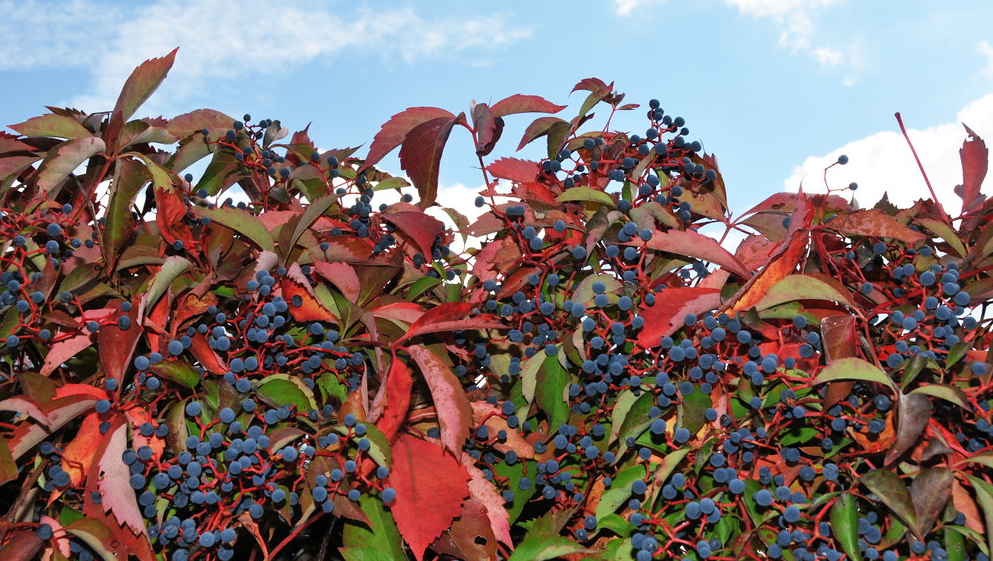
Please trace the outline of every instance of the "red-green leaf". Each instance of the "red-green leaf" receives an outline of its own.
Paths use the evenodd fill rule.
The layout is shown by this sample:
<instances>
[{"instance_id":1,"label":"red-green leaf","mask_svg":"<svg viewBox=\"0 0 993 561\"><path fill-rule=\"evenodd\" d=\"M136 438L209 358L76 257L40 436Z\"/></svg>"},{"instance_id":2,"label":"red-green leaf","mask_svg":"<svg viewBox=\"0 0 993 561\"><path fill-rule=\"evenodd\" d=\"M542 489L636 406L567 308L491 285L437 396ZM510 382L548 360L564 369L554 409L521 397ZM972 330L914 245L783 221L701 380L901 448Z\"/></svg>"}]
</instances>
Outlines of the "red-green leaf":
<instances>
[{"instance_id":1,"label":"red-green leaf","mask_svg":"<svg viewBox=\"0 0 993 561\"><path fill-rule=\"evenodd\" d=\"M392 445L393 463L388 483L396 490L396 503L391 509L401 535L410 546L417 560L422 561L427 548L451 523L461 511L462 504L469 494L468 474L462 465L438 446L408 434L401 434Z\"/></svg>"},{"instance_id":2,"label":"red-green leaf","mask_svg":"<svg viewBox=\"0 0 993 561\"><path fill-rule=\"evenodd\" d=\"M963 124L969 137L963 143L960 153L963 172L963 184L955 187L955 192L963 199L963 211L968 211L976 207L982 199L980 189L988 170L989 151L983 139L967 126Z\"/></svg>"},{"instance_id":3,"label":"red-green leaf","mask_svg":"<svg viewBox=\"0 0 993 561\"><path fill-rule=\"evenodd\" d=\"M918 520L917 534L921 536L928 535L939 515L944 509L951 496L953 477L951 470L946 467L931 467L921 470L915 477L910 487L911 494Z\"/></svg>"},{"instance_id":4,"label":"red-green leaf","mask_svg":"<svg viewBox=\"0 0 993 561\"><path fill-rule=\"evenodd\" d=\"M0 437L0 486L18 477L18 469L9 447L5 438Z\"/></svg>"},{"instance_id":5,"label":"red-green leaf","mask_svg":"<svg viewBox=\"0 0 993 561\"><path fill-rule=\"evenodd\" d=\"M234 119L228 115L212 109L199 109L173 117L166 125L166 129L174 136L181 139L200 132L206 128L212 137L220 137L232 126Z\"/></svg>"},{"instance_id":6,"label":"red-green leaf","mask_svg":"<svg viewBox=\"0 0 993 561\"><path fill-rule=\"evenodd\" d=\"M440 117L419 124L408 132L400 148L399 156L402 169L407 172L420 197L419 206L426 209L436 201L441 157L448 138L457 119L450 117Z\"/></svg>"},{"instance_id":7,"label":"red-green leaf","mask_svg":"<svg viewBox=\"0 0 993 561\"><path fill-rule=\"evenodd\" d=\"M859 514L855 498L851 493L842 493L831 509L830 516L832 533L837 539L850 559L861 559L858 543L859 539Z\"/></svg>"},{"instance_id":8,"label":"red-green leaf","mask_svg":"<svg viewBox=\"0 0 993 561\"><path fill-rule=\"evenodd\" d=\"M885 465L889 465L897 459L907 450L919 442L919 437L931 418L932 405L927 396L917 393L913 393L905 395L901 394L897 406L897 419L896 440L885 456Z\"/></svg>"},{"instance_id":9,"label":"red-green leaf","mask_svg":"<svg viewBox=\"0 0 993 561\"><path fill-rule=\"evenodd\" d=\"M716 309L720 304L720 291L716 289L695 287L679 287L677 288L667 288L660 292L653 306L644 308L641 313L645 321L644 326L638 336L638 344L644 348L658 347L662 338L671 335L684 325L684 317L689 314L697 314Z\"/></svg>"},{"instance_id":10,"label":"red-green leaf","mask_svg":"<svg viewBox=\"0 0 993 561\"><path fill-rule=\"evenodd\" d=\"M508 97L494 104L490 109L493 116L498 117L508 116L506 115L532 112L549 113L556 113L567 107L554 104L539 96L515 94Z\"/></svg>"},{"instance_id":11,"label":"red-green leaf","mask_svg":"<svg viewBox=\"0 0 993 561\"><path fill-rule=\"evenodd\" d=\"M540 117L533 122L527 127L517 148L518 151L528 144L536 139L551 133L554 127L559 126L569 126L568 122L562 119L555 117Z\"/></svg>"},{"instance_id":12,"label":"red-green leaf","mask_svg":"<svg viewBox=\"0 0 993 561\"><path fill-rule=\"evenodd\" d=\"M486 103L478 103L472 109L472 113L473 125L476 131L476 154L480 156L486 156L491 152L502 135L504 128L504 121L501 117L493 115L489 107Z\"/></svg>"},{"instance_id":13,"label":"red-green leaf","mask_svg":"<svg viewBox=\"0 0 993 561\"><path fill-rule=\"evenodd\" d=\"M40 371L43 376L48 376L65 362L84 349L89 347L95 342L96 335L87 331L84 331L65 339L59 341L53 344L45 357L45 361Z\"/></svg>"},{"instance_id":14,"label":"red-green leaf","mask_svg":"<svg viewBox=\"0 0 993 561\"><path fill-rule=\"evenodd\" d=\"M392 116L376 135L370 147L369 153L359 171L369 168L379 162L383 157L401 144L412 129L421 124L436 119L443 118L454 119L455 115L443 109L434 107L412 107Z\"/></svg>"},{"instance_id":15,"label":"red-green leaf","mask_svg":"<svg viewBox=\"0 0 993 561\"><path fill-rule=\"evenodd\" d=\"M135 112L139 106L147 100L162 82L173 65L178 47L164 57L149 59L142 63L134 70L125 83L114 109L115 113L119 111L123 121L127 121Z\"/></svg>"},{"instance_id":16,"label":"red-green leaf","mask_svg":"<svg viewBox=\"0 0 993 561\"><path fill-rule=\"evenodd\" d=\"M344 524L342 542L348 548L353 548L353 551L371 551L371 553L364 553L354 558L366 560L380 560L405 559L406 555L403 549L400 535L393 517L380 500L374 498L364 493L360 498L359 505L369 520L369 525L348 521ZM349 555L345 555L346 559L350 559ZM369 547L373 549L364 549Z\"/></svg>"},{"instance_id":17,"label":"red-green leaf","mask_svg":"<svg viewBox=\"0 0 993 561\"><path fill-rule=\"evenodd\" d=\"M899 477L891 471L880 469L867 472L859 479L871 492L875 494L898 516L913 529L918 528L917 517L913 501L907 488ZM918 538L924 539L919 534Z\"/></svg>"},{"instance_id":18,"label":"red-green leaf","mask_svg":"<svg viewBox=\"0 0 993 561\"><path fill-rule=\"evenodd\" d=\"M12 129L28 137L52 137L70 139L79 139L93 136L92 132L87 129L75 119L68 116L52 113L32 118L25 122L8 126Z\"/></svg>"},{"instance_id":19,"label":"red-green leaf","mask_svg":"<svg viewBox=\"0 0 993 561\"><path fill-rule=\"evenodd\" d=\"M810 275L794 274L786 276L770 287L763 297L755 305L756 310L765 310L786 302L801 300L821 300L837 302L843 304L851 304L851 296L840 291L835 287L821 279Z\"/></svg>"},{"instance_id":20,"label":"red-green leaf","mask_svg":"<svg viewBox=\"0 0 993 561\"><path fill-rule=\"evenodd\" d=\"M470 476L469 486L470 496L482 505L494 536L505 544L512 545L512 541L510 533L509 515L505 507L505 502L495 486L475 464L475 460L465 452L462 452L462 462Z\"/></svg>"},{"instance_id":21,"label":"red-green leaf","mask_svg":"<svg viewBox=\"0 0 993 561\"><path fill-rule=\"evenodd\" d=\"M460 382L451 369L439 356L424 346L416 345L408 348L408 352L417 364L430 389L440 426L442 444L455 455L459 454L469 434L469 429L472 419L472 409Z\"/></svg>"},{"instance_id":22,"label":"red-green leaf","mask_svg":"<svg viewBox=\"0 0 993 561\"><path fill-rule=\"evenodd\" d=\"M50 150L40 165L37 177L37 186L46 193L51 191L59 185L78 167L94 155L105 150L106 146L103 140L98 137L88 137L65 141Z\"/></svg>"}]
</instances>

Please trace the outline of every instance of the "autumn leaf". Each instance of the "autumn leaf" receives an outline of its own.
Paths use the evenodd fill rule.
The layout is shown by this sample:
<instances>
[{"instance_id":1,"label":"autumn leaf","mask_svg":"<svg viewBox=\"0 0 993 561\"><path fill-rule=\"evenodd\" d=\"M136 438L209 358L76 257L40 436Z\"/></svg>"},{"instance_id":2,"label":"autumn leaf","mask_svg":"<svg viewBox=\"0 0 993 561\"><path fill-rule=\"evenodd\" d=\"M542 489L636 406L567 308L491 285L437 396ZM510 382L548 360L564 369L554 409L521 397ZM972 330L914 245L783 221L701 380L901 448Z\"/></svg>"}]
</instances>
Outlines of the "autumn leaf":
<instances>
[{"instance_id":1,"label":"autumn leaf","mask_svg":"<svg viewBox=\"0 0 993 561\"><path fill-rule=\"evenodd\" d=\"M333 262L319 261L314 264L314 269L316 273L329 282L336 286L347 299L352 302L358 302L360 296L361 284L353 266L343 262Z\"/></svg>"},{"instance_id":2,"label":"autumn leaf","mask_svg":"<svg viewBox=\"0 0 993 561\"><path fill-rule=\"evenodd\" d=\"M410 403L411 397L410 393L413 386L410 370L405 363L394 355L385 382L386 405L383 414L377 422L377 426L387 439L393 438L406 418Z\"/></svg>"},{"instance_id":3,"label":"autumn leaf","mask_svg":"<svg viewBox=\"0 0 993 561\"><path fill-rule=\"evenodd\" d=\"M412 107L392 116L387 122L382 125L381 129L375 136L371 144L369 153L359 171L363 171L379 162L383 157L401 144L412 129L423 123L434 119L443 118L454 119L455 115L443 109L434 107Z\"/></svg>"},{"instance_id":4,"label":"autumn leaf","mask_svg":"<svg viewBox=\"0 0 993 561\"><path fill-rule=\"evenodd\" d=\"M89 472L100 443L104 437L99 428L101 421L100 416L94 412L90 412L83 420L77 432L76 437L65 446L62 456L62 468L70 475L72 486L78 486Z\"/></svg>"},{"instance_id":5,"label":"autumn leaf","mask_svg":"<svg viewBox=\"0 0 993 561\"><path fill-rule=\"evenodd\" d=\"M402 434L394 440L392 447L393 461L389 482L396 492L396 497L392 512L400 532L418 561L423 561L426 548L448 528L461 511L463 502L469 495L469 476L464 467L453 457L445 453L440 447L408 434Z\"/></svg>"},{"instance_id":6,"label":"autumn leaf","mask_svg":"<svg viewBox=\"0 0 993 561\"><path fill-rule=\"evenodd\" d=\"M475 460L463 451L462 458L462 463L470 475L469 488L470 496L481 504L484 508L494 536L505 544L512 545L512 541L510 533L509 515L505 507L505 502L492 482L486 478L484 473L475 466Z\"/></svg>"},{"instance_id":7,"label":"autumn leaf","mask_svg":"<svg viewBox=\"0 0 993 561\"><path fill-rule=\"evenodd\" d=\"M714 289L691 287L679 287L677 288L667 288L660 292L653 306L644 308L641 314L645 321L644 326L638 336L638 344L643 348L649 348L658 347L662 338L673 334L677 330L684 325L684 319L687 314L698 314L715 309L720 305L720 290Z\"/></svg>"},{"instance_id":8,"label":"autumn leaf","mask_svg":"<svg viewBox=\"0 0 993 561\"><path fill-rule=\"evenodd\" d=\"M968 136L959 152L963 171L963 182L960 186L956 186L955 191L963 200L963 211L969 211L978 206L983 199L980 189L988 170L988 163L989 151L983 139L967 126L963 124Z\"/></svg>"},{"instance_id":9,"label":"autumn leaf","mask_svg":"<svg viewBox=\"0 0 993 561\"><path fill-rule=\"evenodd\" d=\"M418 366L430 389L440 424L442 444L455 455L459 454L465 441L468 437L472 416L471 406L460 382L451 369L440 357L426 347L420 346L411 346L407 350Z\"/></svg>"},{"instance_id":10,"label":"autumn leaf","mask_svg":"<svg viewBox=\"0 0 993 561\"><path fill-rule=\"evenodd\" d=\"M421 208L428 208L435 202L437 195L440 162L444 148L453 127L458 120L454 117L440 117L417 125L406 134L399 153L401 168L408 174L417 190L420 198L419 204Z\"/></svg>"},{"instance_id":11,"label":"autumn leaf","mask_svg":"<svg viewBox=\"0 0 993 561\"><path fill-rule=\"evenodd\" d=\"M98 464L99 480L97 486L102 495L102 507L105 512L110 512L120 525L125 525L138 534L145 534L146 530L142 515L137 502L136 496L129 482L131 475L129 468L122 460L122 454L127 448L127 426L120 422L116 427L111 429L105 437L104 445Z\"/></svg>"},{"instance_id":12,"label":"autumn leaf","mask_svg":"<svg viewBox=\"0 0 993 561\"><path fill-rule=\"evenodd\" d=\"M445 228L444 223L418 209L418 211L385 212L381 215L383 219L393 224L402 237L413 241L420 253L425 256L431 255L436 238L442 234Z\"/></svg>"},{"instance_id":13,"label":"autumn leaf","mask_svg":"<svg viewBox=\"0 0 993 561\"><path fill-rule=\"evenodd\" d=\"M507 329L506 325L495 317L487 314L479 314L473 317L469 317L474 307L470 302L451 302L437 305L422 315L396 343L398 345L411 338L429 333L444 332L471 329Z\"/></svg>"},{"instance_id":14,"label":"autumn leaf","mask_svg":"<svg viewBox=\"0 0 993 561\"><path fill-rule=\"evenodd\" d=\"M337 322L337 318L317 301L313 287L303 274L298 263L293 263L289 268L286 276L280 283L283 298L289 303L289 312L295 321L301 322L314 321L322 321ZM297 296L301 302L301 306L295 306L293 302Z\"/></svg>"}]
</instances>

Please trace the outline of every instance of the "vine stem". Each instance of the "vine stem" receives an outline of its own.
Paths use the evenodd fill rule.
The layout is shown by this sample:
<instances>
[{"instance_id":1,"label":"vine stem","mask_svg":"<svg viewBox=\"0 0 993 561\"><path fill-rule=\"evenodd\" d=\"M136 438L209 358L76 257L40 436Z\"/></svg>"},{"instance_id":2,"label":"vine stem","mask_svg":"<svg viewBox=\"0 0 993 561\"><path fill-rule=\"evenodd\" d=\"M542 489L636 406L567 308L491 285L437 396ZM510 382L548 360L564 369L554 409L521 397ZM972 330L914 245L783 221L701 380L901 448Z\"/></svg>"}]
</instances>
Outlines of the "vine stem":
<instances>
[{"instance_id":1,"label":"vine stem","mask_svg":"<svg viewBox=\"0 0 993 561\"><path fill-rule=\"evenodd\" d=\"M901 132L906 140L924 179L932 199L945 223L951 225L951 221L937 197L920 159L911 141L901 116L900 112L896 112L895 117L899 125Z\"/></svg>"}]
</instances>

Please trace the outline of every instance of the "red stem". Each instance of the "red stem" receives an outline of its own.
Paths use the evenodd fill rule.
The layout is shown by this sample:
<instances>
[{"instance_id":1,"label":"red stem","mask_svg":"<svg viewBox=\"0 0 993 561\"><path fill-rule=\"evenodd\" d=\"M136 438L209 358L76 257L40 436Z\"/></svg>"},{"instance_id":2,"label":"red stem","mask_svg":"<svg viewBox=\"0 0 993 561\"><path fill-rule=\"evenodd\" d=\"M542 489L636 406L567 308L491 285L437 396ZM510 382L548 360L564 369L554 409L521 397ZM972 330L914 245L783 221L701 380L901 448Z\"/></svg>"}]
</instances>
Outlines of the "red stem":
<instances>
[{"instance_id":1,"label":"red stem","mask_svg":"<svg viewBox=\"0 0 993 561\"><path fill-rule=\"evenodd\" d=\"M934 190L917 153L910 139L904 124L900 113L896 111L895 116L901 131L909 146L921 172L930 193L932 199L939 211L944 222L951 226L951 220L944 210L936 195Z\"/></svg>"}]
</instances>

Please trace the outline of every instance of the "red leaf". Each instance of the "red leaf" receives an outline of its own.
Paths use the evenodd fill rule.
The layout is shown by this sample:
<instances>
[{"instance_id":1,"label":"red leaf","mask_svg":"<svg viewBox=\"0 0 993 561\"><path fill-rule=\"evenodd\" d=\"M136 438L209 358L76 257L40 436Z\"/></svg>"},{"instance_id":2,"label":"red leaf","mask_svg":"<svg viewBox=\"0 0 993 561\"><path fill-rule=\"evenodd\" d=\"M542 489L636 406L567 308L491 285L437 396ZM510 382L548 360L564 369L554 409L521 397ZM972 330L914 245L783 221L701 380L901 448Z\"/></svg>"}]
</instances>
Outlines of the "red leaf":
<instances>
[{"instance_id":1,"label":"red leaf","mask_svg":"<svg viewBox=\"0 0 993 561\"><path fill-rule=\"evenodd\" d=\"M481 329L490 328L499 329L507 327L492 315L480 314L472 318L468 317L473 308L473 304L466 302L457 302L455 303L444 303L434 307L421 316L417 321L413 323L407 333L395 343L399 344L413 337L430 333L451 331L467 329Z\"/></svg>"},{"instance_id":2,"label":"red leaf","mask_svg":"<svg viewBox=\"0 0 993 561\"><path fill-rule=\"evenodd\" d=\"M178 47L164 57L149 59L139 65L127 79L115 106L114 112L120 112L122 123L128 120L142 103L147 100L162 82L173 65Z\"/></svg>"},{"instance_id":3,"label":"red leaf","mask_svg":"<svg viewBox=\"0 0 993 561\"><path fill-rule=\"evenodd\" d=\"M650 249L659 250L700 259L719 265L744 278L749 278L751 274L732 254L725 249L714 239L691 230L670 230L666 232L655 232L652 238L644 245Z\"/></svg>"},{"instance_id":4,"label":"red leaf","mask_svg":"<svg viewBox=\"0 0 993 561\"><path fill-rule=\"evenodd\" d=\"M217 134L223 135L224 131L230 128L234 120L232 117L212 109L200 109L177 116L170 120L166 126L169 133L181 139L206 129L213 129L215 133L220 129L224 129Z\"/></svg>"},{"instance_id":5,"label":"red leaf","mask_svg":"<svg viewBox=\"0 0 993 561\"><path fill-rule=\"evenodd\" d=\"M119 304L113 304L114 310L121 316L129 317L131 321L130 327L126 330L120 329L116 322L102 326L97 333L97 341L100 359L107 377L122 381L142 331L142 327L138 321L138 310L137 306L132 306L131 311L127 313L120 312Z\"/></svg>"},{"instance_id":6,"label":"red leaf","mask_svg":"<svg viewBox=\"0 0 993 561\"><path fill-rule=\"evenodd\" d=\"M514 94L498 102L491 107L490 111L496 117L502 117L507 115L531 112L550 113L556 113L567 107L554 104L539 96L530 95Z\"/></svg>"},{"instance_id":7,"label":"red leaf","mask_svg":"<svg viewBox=\"0 0 993 561\"><path fill-rule=\"evenodd\" d=\"M505 502L492 482L486 478L484 473L475 466L475 460L463 451L462 462L470 476L469 487L470 495L485 507L486 514L494 535L505 544L512 545L512 541L510 533L509 516L505 506Z\"/></svg>"},{"instance_id":8,"label":"red leaf","mask_svg":"<svg viewBox=\"0 0 993 561\"><path fill-rule=\"evenodd\" d=\"M95 339L95 334L87 331L84 331L78 334L54 343L45 358L45 361L40 370L40 374L44 376L48 376L61 365L82 350L92 345Z\"/></svg>"},{"instance_id":9,"label":"red leaf","mask_svg":"<svg viewBox=\"0 0 993 561\"><path fill-rule=\"evenodd\" d=\"M457 119L452 117L440 117L419 124L409 131L403 141L399 154L401 168L406 171L417 190L420 198L419 206L426 208L432 205L436 199L441 156L450 133Z\"/></svg>"},{"instance_id":10,"label":"red leaf","mask_svg":"<svg viewBox=\"0 0 993 561\"><path fill-rule=\"evenodd\" d=\"M412 107L392 116L376 135L370 147L370 151L359 171L363 171L379 162L384 156L401 144L412 129L423 123L434 119L443 118L454 119L455 115L443 109L434 107Z\"/></svg>"},{"instance_id":11,"label":"red leaf","mask_svg":"<svg viewBox=\"0 0 993 561\"><path fill-rule=\"evenodd\" d=\"M27 561L35 558L37 554L40 550L44 542L40 539L35 531L21 530L12 533L10 537L0 550L0 554L2 554L4 559L8 561Z\"/></svg>"},{"instance_id":12,"label":"red leaf","mask_svg":"<svg viewBox=\"0 0 993 561\"><path fill-rule=\"evenodd\" d=\"M866 236L896 239L914 245L928 238L925 234L913 230L895 218L886 214L880 209L869 209L860 211L841 214L826 224L827 227L851 236Z\"/></svg>"},{"instance_id":13,"label":"red leaf","mask_svg":"<svg viewBox=\"0 0 993 561\"><path fill-rule=\"evenodd\" d=\"M382 218L393 224L402 236L408 238L414 242L422 255L430 257L435 240L445 229L444 223L422 211L407 211L403 212L388 212L381 214Z\"/></svg>"},{"instance_id":14,"label":"red leaf","mask_svg":"<svg viewBox=\"0 0 993 561\"><path fill-rule=\"evenodd\" d=\"M607 84L598 78L592 77L584 79L577 83L571 91L574 92L580 90L584 90L589 91L595 94L604 95L612 91L613 83Z\"/></svg>"},{"instance_id":15,"label":"red leaf","mask_svg":"<svg viewBox=\"0 0 993 561\"><path fill-rule=\"evenodd\" d=\"M418 345L406 349L417 364L422 375L427 382L433 399L440 426L442 443L455 455L459 454L469 434L469 430L472 419L472 409L460 382L451 369L440 357L426 347Z\"/></svg>"},{"instance_id":16,"label":"red leaf","mask_svg":"<svg viewBox=\"0 0 993 561\"><path fill-rule=\"evenodd\" d=\"M661 339L677 331L684 323L685 316L690 313L699 314L717 308L720 304L720 290L692 287L665 288L659 294L654 305L643 309L641 314L645 321L644 326L638 337L638 344L645 349L659 346Z\"/></svg>"},{"instance_id":17,"label":"red leaf","mask_svg":"<svg viewBox=\"0 0 993 561\"><path fill-rule=\"evenodd\" d=\"M931 418L933 407L930 400L926 395L917 393L899 395L896 412L897 416L896 440L889 449L884 460L884 465L890 465L906 451L920 442L920 436Z\"/></svg>"},{"instance_id":18,"label":"red leaf","mask_svg":"<svg viewBox=\"0 0 993 561\"><path fill-rule=\"evenodd\" d=\"M533 161L514 158L506 157L495 161L486 167L487 171L495 177L509 180L520 183L528 183L534 181L539 170L539 164Z\"/></svg>"},{"instance_id":19,"label":"red leaf","mask_svg":"<svg viewBox=\"0 0 993 561\"><path fill-rule=\"evenodd\" d=\"M155 197L157 210L156 221L161 235L169 245L179 240L187 247L191 247L193 243L193 236L189 227L185 222L185 218L188 212L188 208L178 193L173 190L155 189Z\"/></svg>"},{"instance_id":20,"label":"red leaf","mask_svg":"<svg viewBox=\"0 0 993 561\"><path fill-rule=\"evenodd\" d=\"M218 355L210 346L205 335L196 332L192 338L192 343L190 350L199 363L204 366L207 371L215 374L222 375L227 371L227 367L223 363Z\"/></svg>"},{"instance_id":21,"label":"red leaf","mask_svg":"<svg viewBox=\"0 0 993 561\"><path fill-rule=\"evenodd\" d=\"M122 423L107 433L98 464L98 487L102 495L102 507L104 512L111 512L120 525L125 525L138 534L144 534L146 530L135 494L130 485L130 469L122 460L122 455L127 447L127 426Z\"/></svg>"},{"instance_id":22,"label":"red leaf","mask_svg":"<svg viewBox=\"0 0 993 561\"><path fill-rule=\"evenodd\" d=\"M152 451L152 462L157 464L165 450L165 440L157 436L145 437L140 432L140 428L143 424L147 423L155 425L153 418L148 411L140 407L132 407L125 410L125 415L130 425L132 437L132 448L137 449L147 445Z\"/></svg>"},{"instance_id":23,"label":"red leaf","mask_svg":"<svg viewBox=\"0 0 993 561\"><path fill-rule=\"evenodd\" d=\"M407 323L412 324L425 314L424 310L420 305L410 302L396 302L378 307L372 311L375 316Z\"/></svg>"},{"instance_id":24,"label":"red leaf","mask_svg":"<svg viewBox=\"0 0 993 561\"><path fill-rule=\"evenodd\" d=\"M355 270L351 265L341 262L329 262L319 261L314 264L315 271L322 277L336 286L349 301L354 302L358 302L360 294L361 284Z\"/></svg>"},{"instance_id":25,"label":"red leaf","mask_svg":"<svg viewBox=\"0 0 993 561\"><path fill-rule=\"evenodd\" d=\"M980 189L988 170L988 163L989 151L983 139L967 126L963 124L969 136L963 143L960 153L963 171L963 182L960 187L956 187L955 191L963 199L963 211L967 211L976 207L982 200Z\"/></svg>"},{"instance_id":26,"label":"red leaf","mask_svg":"<svg viewBox=\"0 0 993 561\"><path fill-rule=\"evenodd\" d=\"M500 407L481 401L470 401L473 413L473 426L485 425L489 430L490 434L496 434L502 431L506 431L507 437L504 441L497 441L493 443L494 448L503 453L512 450L516 452L520 458L531 459L535 454L533 445L524 439L518 428L511 428L502 416Z\"/></svg>"},{"instance_id":27,"label":"red leaf","mask_svg":"<svg viewBox=\"0 0 993 561\"><path fill-rule=\"evenodd\" d=\"M487 104L483 103L479 103L473 107L472 111L473 123L476 130L476 151L477 155L482 156L488 155L493 149L496 143L502 135L504 128L504 120L500 117L494 115Z\"/></svg>"},{"instance_id":28,"label":"red leaf","mask_svg":"<svg viewBox=\"0 0 993 561\"><path fill-rule=\"evenodd\" d=\"M377 427L388 439L392 439L404 422L409 408L413 383L410 371L406 364L394 355L390 367L385 384L386 402L385 410L377 423Z\"/></svg>"},{"instance_id":29,"label":"red leaf","mask_svg":"<svg viewBox=\"0 0 993 561\"><path fill-rule=\"evenodd\" d=\"M393 461L389 482L396 491L396 500L392 512L400 532L418 561L423 560L425 549L447 528L461 511L462 505L469 494L469 476L464 467L451 456L444 453L440 447L408 434L402 434L393 443L391 448Z\"/></svg>"}]
</instances>

